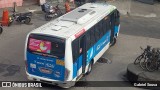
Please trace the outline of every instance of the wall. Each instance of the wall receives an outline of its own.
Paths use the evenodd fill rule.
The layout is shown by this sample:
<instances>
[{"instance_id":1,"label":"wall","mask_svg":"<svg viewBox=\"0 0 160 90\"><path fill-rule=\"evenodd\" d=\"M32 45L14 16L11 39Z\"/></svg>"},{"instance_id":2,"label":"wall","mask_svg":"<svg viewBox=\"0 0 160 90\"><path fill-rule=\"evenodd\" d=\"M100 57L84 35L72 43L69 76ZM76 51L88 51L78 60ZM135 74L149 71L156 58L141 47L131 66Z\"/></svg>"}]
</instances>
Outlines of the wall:
<instances>
[{"instance_id":1,"label":"wall","mask_svg":"<svg viewBox=\"0 0 160 90\"><path fill-rule=\"evenodd\" d=\"M13 4L15 1L17 6L22 6L23 0L0 0L0 8L11 7L13 7Z\"/></svg>"}]
</instances>

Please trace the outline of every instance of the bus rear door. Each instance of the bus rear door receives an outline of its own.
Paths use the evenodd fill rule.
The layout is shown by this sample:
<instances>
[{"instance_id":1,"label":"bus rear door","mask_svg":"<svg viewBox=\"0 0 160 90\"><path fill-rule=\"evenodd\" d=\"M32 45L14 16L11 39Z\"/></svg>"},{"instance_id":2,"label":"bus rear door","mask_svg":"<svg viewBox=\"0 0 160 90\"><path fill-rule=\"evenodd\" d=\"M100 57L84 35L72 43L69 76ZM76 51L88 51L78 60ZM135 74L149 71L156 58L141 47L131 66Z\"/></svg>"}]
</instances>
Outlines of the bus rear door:
<instances>
[{"instance_id":1,"label":"bus rear door","mask_svg":"<svg viewBox=\"0 0 160 90\"><path fill-rule=\"evenodd\" d=\"M77 76L77 77L81 75L81 74L85 72L86 62L87 62L86 59L86 38L84 34L83 36L79 37L75 40L74 40L72 44L73 50L72 49L73 57L73 69L74 73L73 74L73 78Z\"/></svg>"},{"instance_id":2,"label":"bus rear door","mask_svg":"<svg viewBox=\"0 0 160 90\"><path fill-rule=\"evenodd\" d=\"M82 73L84 74L85 73L86 63L87 62L86 57L86 51L87 53L86 48L86 36L85 35L81 37L80 40L80 54L82 54Z\"/></svg>"}]
</instances>

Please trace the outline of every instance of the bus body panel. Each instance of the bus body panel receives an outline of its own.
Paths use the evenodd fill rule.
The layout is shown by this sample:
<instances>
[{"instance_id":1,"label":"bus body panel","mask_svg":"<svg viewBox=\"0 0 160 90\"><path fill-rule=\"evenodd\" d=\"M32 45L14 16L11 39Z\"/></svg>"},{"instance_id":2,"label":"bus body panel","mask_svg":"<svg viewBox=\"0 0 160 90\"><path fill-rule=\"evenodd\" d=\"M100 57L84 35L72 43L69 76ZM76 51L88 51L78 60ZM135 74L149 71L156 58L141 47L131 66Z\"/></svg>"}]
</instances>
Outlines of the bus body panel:
<instances>
[{"instance_id":1,"label":"bus body panel","mask_svg":"<svg viewBox=\"0 0 160 90\"><path fill-rule=\"evenodd\" d=\"M65 67L60 65L56 65L56 60L58 59L54 58L46 57L38 55L33 54L29 52L27 52L27 56L28 70L27 68L28 73L34 75L46 78L57 80L63 81L64 79L64 75ZM47 70L45 74L45 71L41 71L41 69L44 70L42 69L46 70L44 69L49 69L50 72L47 72ZM64 61L64 58L61 58L63 59L59 59L62 60Z\"/></svg>"},{"instance_id":2,"label":"bus body panel","mask_svg":"<svg viewBox=\"0 0 160 90\"><path fill-rule=\"evenodd\" d=\"M115 37L117 37L119 33L120 27L120 25L116 26L115 25L115 29L114 33Z\"/></svg>"},{"instance_id":3,"label":"bus body panel","mask_svg":"<svg viewBox=\"0 0 160 90\"><path fill-rule=\"evenodd\" d=\"M65 66L64 57L63 53L61 56L61 52L56 51L55 50L60 48L64 48L63 47L65 43L65 40L61 39L51 36L40 35L34 34L30 34L30 36L28 38L26 49L26 62L27 66L26 69L28 73L34 75L46 78L55 80L64 81L65 79ZM55 53L57 52L57 56ZM62 49L61 49L62 51L64 50Z\"/></svg>"},{"instance_id":4,"label":"bus body panel","mask_svg":"<svg viewBox=\"0 0 160 90\"><path fill-rule=\"evenodd\" d=\"M96 55L110 42L110 35L111 31L109 31L98 41L97 42L97 43L92 46L88 51L87 49L87 54L86 67ZM75 77L80 75L82 73L79 73L83 70L81 70L82 64L83 59L82 61L82 54L76 61L73 65L73 78L75 78Z\"/></svg>"},{"instance_id":5,"label":"bus body panel","mask_svg":"<svg viewBox=\"0 0 160 90\"><path fill-rule=\"evenodd\" d=\"M72 57L72 53L71 42L71 38L67 38L69 39L66 39L65 52L65 62L64 60L65 64L65 68L66 68L68 72L67 71L68 75L66 75L65 80L68 81L72 81L73 69L72 70L73 66L74 65L70 64L73 60ZM66 73L65 72L65 74L66 74Z\"/></svg>"}]
</instances>

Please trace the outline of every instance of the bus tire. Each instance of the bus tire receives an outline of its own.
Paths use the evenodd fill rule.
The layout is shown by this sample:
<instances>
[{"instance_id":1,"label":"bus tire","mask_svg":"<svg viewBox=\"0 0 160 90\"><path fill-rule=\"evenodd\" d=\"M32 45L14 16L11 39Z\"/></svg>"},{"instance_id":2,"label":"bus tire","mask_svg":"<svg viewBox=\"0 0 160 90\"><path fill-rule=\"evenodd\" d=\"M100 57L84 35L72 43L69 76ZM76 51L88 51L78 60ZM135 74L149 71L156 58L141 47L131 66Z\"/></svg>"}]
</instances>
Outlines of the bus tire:
<instances>
[{"instance_id":1,"label":"bus tire","mask_svg":"<svg viewBox=\"0 0 160 90\"><path fill-rule=\"evenodd\" d=\"M89 65L88 68L87 73L86 71L86 75L89 75L91 73L93 64L93 60L92 60Z\"/></svg>"},{"instance_id":2,"label":"bus tire","mask_svg":"<svg viewBox=\"0 0 160 90\"><path fill-rule=\"evenodd\" d=\"M114 46L116 44L117 40L118 39L114 37L112 42L111 42L110 46Z\"/></svg>"}]
</instances>

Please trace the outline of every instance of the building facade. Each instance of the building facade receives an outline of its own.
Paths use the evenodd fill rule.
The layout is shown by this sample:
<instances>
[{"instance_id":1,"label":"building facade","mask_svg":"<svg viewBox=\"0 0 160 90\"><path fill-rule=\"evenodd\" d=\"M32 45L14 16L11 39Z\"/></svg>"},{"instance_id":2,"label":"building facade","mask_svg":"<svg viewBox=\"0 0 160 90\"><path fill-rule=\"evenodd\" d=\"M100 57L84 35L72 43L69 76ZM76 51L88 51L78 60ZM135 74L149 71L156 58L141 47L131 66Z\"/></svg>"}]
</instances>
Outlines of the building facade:
<instances>
[{"instance_id":1,"label":"building facade","mask_svg":"<svg viewBox=\"0 0 160 90\"><path fill-rule=\"evenodd\" d=\"M16 4L16 6L20 6L25 5L23 6L28 5L35 4L39 4L40 0L0 0L0 8L13 7L15 2Z\"/></svg>"},{"instance_id":2,"label":"building facade","mask_svg":"<svg viewBox=\"0 0 160 90\"><path fill-rule=\"evenodd\" d=\"M13 7L14 6L14 2L15 2L17 6L22 6L23 0L0 0L0 8Z\"/></svg>"}]
</instances>

